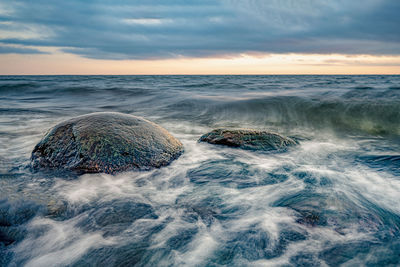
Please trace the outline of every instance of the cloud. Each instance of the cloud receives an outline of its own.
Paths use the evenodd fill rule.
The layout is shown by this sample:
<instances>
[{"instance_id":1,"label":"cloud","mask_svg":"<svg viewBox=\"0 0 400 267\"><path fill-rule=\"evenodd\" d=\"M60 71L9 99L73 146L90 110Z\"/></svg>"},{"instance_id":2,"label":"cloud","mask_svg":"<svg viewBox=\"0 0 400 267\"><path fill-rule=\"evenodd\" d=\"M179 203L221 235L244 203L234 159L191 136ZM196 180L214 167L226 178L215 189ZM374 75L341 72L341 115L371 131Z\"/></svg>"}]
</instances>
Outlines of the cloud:
<instances>
[{"instance_id":1,"label":"cloud","mask_svg":"<svg viewBox=\"0 0 400 267\"><path fill-rule=\"evenodd\" d=\"M6 12L0 12L0 30L7 31L7 35L0 35L0 42L13 45L58 47L63 51L89 58L104 59L155 59L185 57L203 57L226 56L247 53L315 53L324 54L339 53L343 54L400 55L400 15L400 0L271 0L267 1L257 0L242 1L238 0L201 1L189 0L140 0L132 1L124 0L108 1L102 0L92 1L76 0L62 1L40 0L33 1L9 0L1 4Z\"/></svg>"},{"instance_id":2,"label":"cloud","mask_svg":"<svg viewBox=\"0 0 400 267\"><path fill-rule=\"evenodd\" d=\"M0 54L49 54L46 52L41 51L37 49L36 49L21 47L9 46L5 46L0 44Z\"/></svg>"}]
</instances>

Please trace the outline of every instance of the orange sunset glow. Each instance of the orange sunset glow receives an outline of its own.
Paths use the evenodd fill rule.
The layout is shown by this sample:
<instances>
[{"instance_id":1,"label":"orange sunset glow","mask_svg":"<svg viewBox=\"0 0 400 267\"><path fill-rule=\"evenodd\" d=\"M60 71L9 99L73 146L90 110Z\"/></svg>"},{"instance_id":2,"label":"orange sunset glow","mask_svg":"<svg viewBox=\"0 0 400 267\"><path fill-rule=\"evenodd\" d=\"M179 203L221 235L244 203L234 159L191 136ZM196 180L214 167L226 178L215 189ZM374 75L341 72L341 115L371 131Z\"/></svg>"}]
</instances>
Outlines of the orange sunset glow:
<instances>
[{"instance_id":1,"label":"orange sunset glow","mask_svg":"<svg viewBox=\"0 0 400 267\"><path fill-rule=\"evenodd\" d=\"M266 54L252 55L244 54L227 57L189 58L154 60L106 60L82 58L73 54L55 53L50 55L25 55L11 54L2 56L0 73L4 75L22 74L37 75L49 74L60 75L100 75L104 74L119 75L141 74L146 75L206 74L211 74L215 75L224 74L311 74L400 74L400 56L345 55L337 54L328 55L308 54Z\"/></svg>"}]
</instances>

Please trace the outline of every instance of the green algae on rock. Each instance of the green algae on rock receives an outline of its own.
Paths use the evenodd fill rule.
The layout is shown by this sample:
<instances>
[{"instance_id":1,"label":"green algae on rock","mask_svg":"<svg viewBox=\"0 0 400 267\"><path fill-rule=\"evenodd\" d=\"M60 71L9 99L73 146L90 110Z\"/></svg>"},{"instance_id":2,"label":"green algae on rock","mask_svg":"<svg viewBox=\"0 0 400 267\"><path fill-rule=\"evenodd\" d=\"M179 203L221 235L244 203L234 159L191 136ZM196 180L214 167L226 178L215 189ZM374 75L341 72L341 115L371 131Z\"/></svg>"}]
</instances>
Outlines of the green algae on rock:
<instances>
[{"instance_id":1,"label":"green algae on rock","mask_svg":"<svg viewBox=\"0 0 400 267\"><path fill-rule=\"evenodd\" d=\"M265 131L254 130L248 129L216 129L202 136L199 140L199 142L207 142L211 144L223 145L231 147L235 147L248 150L264 150L262 151L280 150L284 149L290 146L298 145L298 142L288 137L285 137L276 133Z\"/></svg>"},{"instance_id":2,"label":"green algae on rock","mask_svg":"<svg viewBox=\"0 0 400 267\"><path fill-rule=\"evenodd\" d=\"M142 118L126 114L111 112L100 112L80 116L60 123L51 129L35 147L31 157L31 166L35 169L50 169L75 171L79 173L95 173L99 172L112 173L128 170L147 170L167 165L182 154L183 148L182 144L166 130L156 124Z\"/></svg>"}]
</instances>

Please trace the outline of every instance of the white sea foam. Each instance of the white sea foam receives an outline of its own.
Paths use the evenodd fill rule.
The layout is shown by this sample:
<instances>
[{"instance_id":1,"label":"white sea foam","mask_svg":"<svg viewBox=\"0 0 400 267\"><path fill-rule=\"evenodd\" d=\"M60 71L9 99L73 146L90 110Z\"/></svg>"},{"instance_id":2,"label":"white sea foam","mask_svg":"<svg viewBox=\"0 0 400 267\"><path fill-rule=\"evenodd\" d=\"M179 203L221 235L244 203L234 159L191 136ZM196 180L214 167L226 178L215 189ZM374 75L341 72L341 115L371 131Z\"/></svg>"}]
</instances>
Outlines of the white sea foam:
<instances>
[{"instance_id":1,"label":"white sea foam","mask_svg":"<svg viewBox=\"0 0 400 267\"><path fill-rule=\"evenodd\" d=\"M50 266L64 266L72 263L86 253L89 249L112 245L116 243L111 239L105 239L100 232L84 233L76 225L80 218L78 217L70 220L60 222L45 218L39 218L34 220L28 225L28 229L33 232L38 230L41 235L30 235L21 242L14 250L17 256L27 259L25 266L33 267Z\"/></svg>"}]
</instances>

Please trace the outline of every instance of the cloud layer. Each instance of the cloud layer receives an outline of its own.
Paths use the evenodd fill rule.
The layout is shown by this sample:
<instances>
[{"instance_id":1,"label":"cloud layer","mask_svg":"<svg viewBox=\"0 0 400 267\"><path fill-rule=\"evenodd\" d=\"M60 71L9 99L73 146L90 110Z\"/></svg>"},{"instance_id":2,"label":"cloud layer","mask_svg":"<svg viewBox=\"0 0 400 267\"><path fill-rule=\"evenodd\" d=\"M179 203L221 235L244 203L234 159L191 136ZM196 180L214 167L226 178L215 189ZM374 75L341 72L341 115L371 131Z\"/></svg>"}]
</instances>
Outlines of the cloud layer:
<instances>
[{"instance_id":1,"label":"cloud layer","mask_svg":"<svg viewBox=\"0 0 400 267\"><path fill-rule=\"evenodd\" d=\"M328 54L332 53L381 55L385 54L400 55L400 0L271 0L267 1L257 0L242 1L238 0L203 1L185 0L133 0L97 1L75 0L63 1L41 0L30 1L7 0L0 5L0 49L0 53L38 53L33 47L56 47L66 52L97 59L152 59L186 57L227 57L245 53L313 53ZM11 48L10 46L29 46L30 48Z\"/></svg>"}]
</instances>

